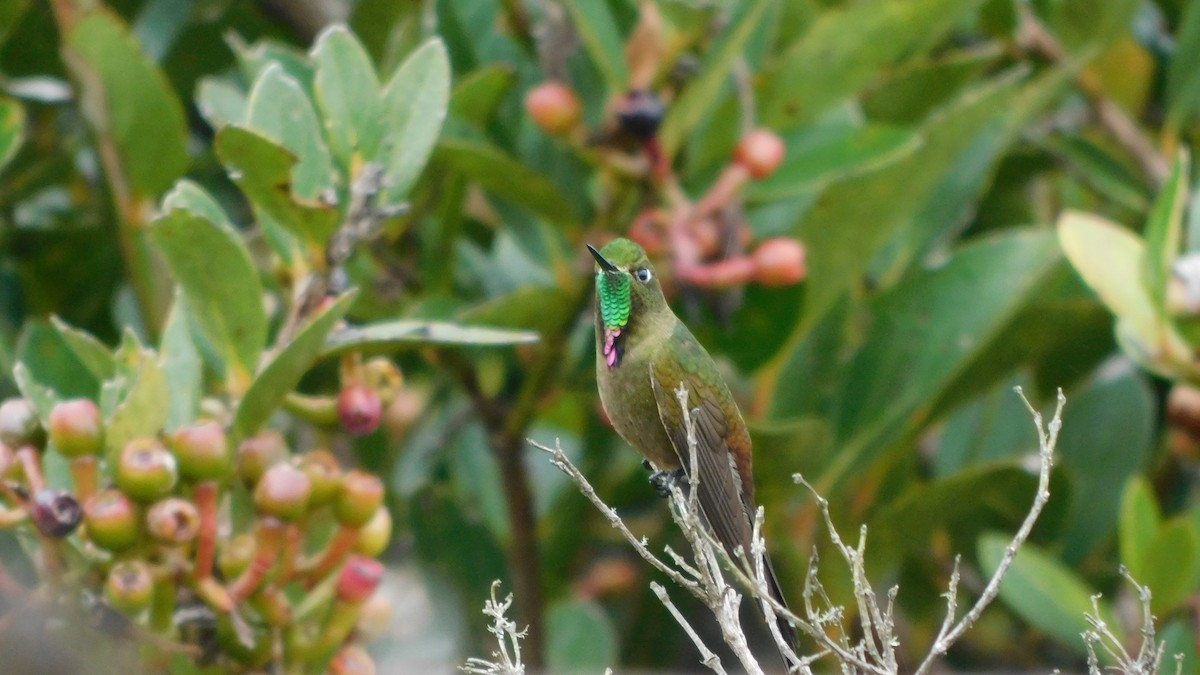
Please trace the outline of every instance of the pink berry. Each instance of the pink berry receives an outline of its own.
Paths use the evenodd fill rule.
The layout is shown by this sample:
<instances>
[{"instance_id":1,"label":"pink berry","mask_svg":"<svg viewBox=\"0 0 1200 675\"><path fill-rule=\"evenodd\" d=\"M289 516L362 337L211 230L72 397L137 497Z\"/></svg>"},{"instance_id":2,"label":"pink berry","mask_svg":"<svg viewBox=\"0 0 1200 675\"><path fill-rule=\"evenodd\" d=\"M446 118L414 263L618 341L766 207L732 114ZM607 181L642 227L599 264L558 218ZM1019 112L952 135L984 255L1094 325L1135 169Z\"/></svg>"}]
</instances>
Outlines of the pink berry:
<instances>
[{"instance_id":1,"label":"pink berry","mask_svg":"<svg viewBox=\"0 0 1200 675\"><path fill-rule=\"evenodd\" d=\"M64 457L73 458L99 454L103 447L104 433L100 410L92 400L84 398L61 401L52 408L48 420L48 431L50 441Z\"/></svg>"},{"instance_id":2,"label":"pink berry","mask_svg":"<svg viewBox=\"0 0 1200 675\"><path fill-rule=\"evenodd\" d=\"M561 135L571 130L581 118L582 106L578 97L570 87L559 82L549 81L536 86L528 92L525 98L525 106L527 111L540 128L552 135Z\"/></svg>"},{"instance_id":3,"label":"pink berry","mask_svg":"<svg viewBox=\"0 0 1200 675\"><path fill-rule=\"evenodd\" d=\"M382 402L376 391L363 384L352 384L343 388L339 394L337 401L337 409L342 428L352 436L361 436L369 434L376 430L381 422L383 410Z\"/></svg>"},{"instance_id":4,"label":"pink berry","mask_svg":"<svg viewBox=\"0 0 1200 675\"><path fill-rule=\"evenodd\" d=\"M766 286L780 287L796 284L806 277L805 251L803 245L792 239L781 237L765 240L753 253L753 260L755 267L754 277L757 282Z\"/></svg>"},{"instance_id":5,"label":"pink berry","mask_svg":"<svg viewBox=\"0 0 1200 675\"><path fill-rule=\"evenodd\" d=\"M754 179L762 179L772 175L783 161L786 149L782 139L772 131L765 129L756 129L743 136L735 151L734 160L745 168Z\"/></svg>"},{"instance_id":6,"label":"pink berry","mask_svg":"<svg viewBox=\"0 0 1200 675\"><path fill-rule=\"evenodd\" d=\"M382 581L384 570L383 564L377 560L359 555L354 555L344 565L338 579L336 592L339 600L353 604L360 604L371 596Z\"/></svg>"}]
</instances>

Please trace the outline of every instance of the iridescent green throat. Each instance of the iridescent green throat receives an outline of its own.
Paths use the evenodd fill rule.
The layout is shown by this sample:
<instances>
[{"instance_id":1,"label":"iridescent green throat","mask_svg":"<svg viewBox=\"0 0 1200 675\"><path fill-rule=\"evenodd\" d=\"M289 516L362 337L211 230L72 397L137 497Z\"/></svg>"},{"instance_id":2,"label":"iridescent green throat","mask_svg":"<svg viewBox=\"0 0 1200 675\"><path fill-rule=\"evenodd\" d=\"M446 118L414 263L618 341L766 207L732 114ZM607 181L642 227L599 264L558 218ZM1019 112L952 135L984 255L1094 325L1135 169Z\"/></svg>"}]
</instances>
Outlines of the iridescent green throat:
<instances>
[{"instance_id":1,"label":"iridescent green throat","mask_svg":"<svg viewBox=\"0 0 1200 675\"><path fill-rule=\"evenodd\" d=\"M623 352L622 330L627 325L631 310L631 280L628 273L600 271L597 275L597 285L601 318L605 329L605 337L602 349L606 363L610 369L618 366Z\"/></svg>"}]
</instances>

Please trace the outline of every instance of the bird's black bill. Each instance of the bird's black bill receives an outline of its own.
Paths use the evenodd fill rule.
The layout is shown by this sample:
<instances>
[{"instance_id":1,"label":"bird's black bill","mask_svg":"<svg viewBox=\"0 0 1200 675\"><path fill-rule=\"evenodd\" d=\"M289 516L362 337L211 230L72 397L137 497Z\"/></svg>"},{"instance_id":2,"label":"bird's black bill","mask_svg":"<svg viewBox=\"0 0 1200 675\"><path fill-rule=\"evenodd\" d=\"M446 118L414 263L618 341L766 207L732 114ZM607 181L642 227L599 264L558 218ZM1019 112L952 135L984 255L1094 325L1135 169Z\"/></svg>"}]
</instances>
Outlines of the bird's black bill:
<instances>
[{"instance_id":1,"label":"bird's black bill","mask_svg":"<svg viewBox=\"0 0 1200 675\"><path fill-rule=\"evenodd\" d=\"M617 267L601 255L599 251L589 244L586 244L587 248L603 270L610 272L615 272L619 271Z\"/></svg>"}]
</instances>

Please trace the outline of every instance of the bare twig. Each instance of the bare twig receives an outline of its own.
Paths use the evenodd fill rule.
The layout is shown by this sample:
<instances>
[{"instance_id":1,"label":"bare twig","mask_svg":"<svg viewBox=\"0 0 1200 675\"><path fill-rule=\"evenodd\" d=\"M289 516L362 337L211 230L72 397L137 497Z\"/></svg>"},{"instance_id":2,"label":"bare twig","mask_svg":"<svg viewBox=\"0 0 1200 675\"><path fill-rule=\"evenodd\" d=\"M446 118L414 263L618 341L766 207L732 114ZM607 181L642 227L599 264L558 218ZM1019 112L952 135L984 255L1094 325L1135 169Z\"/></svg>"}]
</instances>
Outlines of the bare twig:
<instances>
[{"instance_id":1,"label":"bare twig","mask_svg":"<svg viewBox=\"0 0 1200 675\"><path fill-rule=\"evenodd\" d=\"M1119 572L1136 592L1142 609L1141 641L1136 655L1129 655L1122 640L1114 634L1103 618L1099 606L1100 594L1091 597L1092 612L1084 616L1092 629L1082 634L1088 656L1088 671L1090 675L1101 675L1104 671L1095 650L1097 644L1102 647L1120 672L1132 675L1156 675L1162 672L1163 661L1166 654L1165 643L1157 640L1151 605L1151 594L1148 588L1137 583L1128 570L1123 565ZM1182 671L1182 653L1175 657L1177 675Z\"/></svg>"},{"instance_id":2,"label":"bare twig","mask_svg":"<svg viewBox=\"0 0 1200 675\"><path fill-rule=\"evenodd\" d=\"M708 648L694 629L671 600L665 588L656 582L651 582L649 586L662 603L684 630L700 652L702 657L701 663L715 673L726 673L718 656Z\"/></svg>"},{"instance_id":3,"label":"bare twig","mask_svg":"<svg viewBox=\"0 0 1200 675\"><path fill-rule=\"evenodd\" d=\"M998 594L1001 581L1015 558L1017 551L1027 538L1050 496L1049 487L1051 471L1053 467L1053 454L1062 424L1061 418L1066 399L1061 389L1058 390L1056 407L1053 417L1047 426L1043 426L1043 417L1026 399L1021 388L1016 386L1015 391L1021 398L1033 418L1038 437L1040 466L1038 487L1034 502L1017 532L1007 547L1000 562L987 585L973 607L956 623L944 622L930 652L917 670L917 675L928 672L934 661L946 652L977 619ZM956 606L955 598L957 575L953 575L947 595L948 612L953 612Z\"/></svg>"},{"instance_id":4,"label":"bare twig","mask_svg":"<svg viewBox=\"0 0 1200 675\"><path fill-rule=\"evenodd\" d=\"M517 623L507 618L506 614L513 602L513 596L510 592L502 602L497 601L496 593L501 581L497 580L492 583L490 599L486 600L483 613L493 619L487 630L497 638L497 650L492 653L493 661L474 657L468 658L466 664L460 667L461 671L483 675L524 675L525 667L522 661L520 640L526 636L526 631L517 631Z\"/></svg>"}]
</instances>

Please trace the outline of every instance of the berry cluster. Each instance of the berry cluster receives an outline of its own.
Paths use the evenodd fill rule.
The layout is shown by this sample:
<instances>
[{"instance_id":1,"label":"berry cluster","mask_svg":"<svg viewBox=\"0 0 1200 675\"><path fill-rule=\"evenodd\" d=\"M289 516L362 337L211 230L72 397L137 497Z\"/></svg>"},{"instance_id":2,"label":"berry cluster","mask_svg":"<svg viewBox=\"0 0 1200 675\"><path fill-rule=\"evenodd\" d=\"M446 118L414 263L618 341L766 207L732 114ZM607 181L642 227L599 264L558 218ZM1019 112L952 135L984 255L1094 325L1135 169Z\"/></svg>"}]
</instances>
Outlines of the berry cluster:
<instances>
[{"instance_id":1,"label":"berry cluster","mask_svg":"<svg viewBox=\"0 0 1200 675\"><path fill-rule=\"evenodd\" d=\"M774 287L791 286L803 280L806 275L805 247L793 237L772 237L755 244L740 209L740 193L749 182L769 179L781 165L787 150L781 137L766 129L753 129L742 136L727 166L698 201L686 197L673 170L674 157L667 156L658 136L673 97L664 80L671 79L665 56L669 51L655 3L641 3L639 23L624 47L630 75L628 91L615 92L608 107L610 120L600 132L590 132L583 127L584 105L571 87L559 81L542 82L526 94L525 111L542 130L571 144L584 158L593 160L610 173L644 175L664 206L646 208L633 217L628 235L653 255L670 254L674 276L684 284L709 289L724 289L751 283ZM646 162L631 167L623 150L633 146Z\"/></svg>"},{"instance_id":2,"label":"berry cluster","mask_svg":"<svg viewBox=\"0 0 1200 675\"><path fill-rule=\"evenodd\" d=\"M0 607L11 604L13 594L56 606L89 604L106 618L96 625L119 636L149 635L157 648L138 645L147 666L154 666L179 650L229 671L253 670L273 661L335 672L373 672L373 664L358 642L380 630L361 623L387 621L387 599L374 595L384 573L377 559L389 542L392 526L380 478L360 470L344 470L330 451L318 449L294 455L281 432L267 431L233 444L220 422L203 420L149 437L135 438L114 449L106 440L105 422L97 403L84 398L57 402L43 421L28 399L11 399L0 405L0 531L30 532L39 540L34 560L45 583L37 590L25 587L0 567ZM361 391L338 398L359 398L352 408L353 432L371 431L379 422L379 399L374 390L357 384L375 397L373 405ZM71 490L52 485L45 472L50 459L69 468ZM184 615L190 624L203 630L181 630Z\"/></svg>"}]
</instances>

